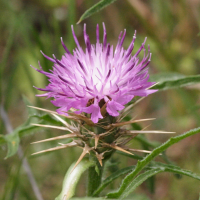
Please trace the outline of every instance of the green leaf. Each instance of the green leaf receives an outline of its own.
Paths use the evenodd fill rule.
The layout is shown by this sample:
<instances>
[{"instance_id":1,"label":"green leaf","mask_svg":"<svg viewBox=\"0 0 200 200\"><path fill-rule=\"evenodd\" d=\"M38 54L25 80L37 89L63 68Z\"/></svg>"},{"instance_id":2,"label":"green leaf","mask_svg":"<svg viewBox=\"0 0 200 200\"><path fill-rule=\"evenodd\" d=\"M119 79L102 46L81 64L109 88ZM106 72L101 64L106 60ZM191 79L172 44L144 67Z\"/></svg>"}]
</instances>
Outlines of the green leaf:
<instances>
[{"instance_id":1,"label":"green leaf","mask_svg":"<svg viewBox=\"0 0 200 200\"><path fill-rule=\"evenodd\" d=\"M156 163L157 166L155 167L150 167L151 169L147 171L142 174L138 175L129 185L124 191L120 197L120 199L124 199L125 198L132 192L141 184L149 178L158 173L163 172L169 172L176 173L188 176L194 178L198 180L200 180L200 176L188 170L185 170L178 167L177 166L169 165L161 163ZM160 167L157 167L158 166Z\"/></svg>"},{"instance_id":2,"label":"green leaf","mask_svg":"<svg viewBox=\"0 0 200 200\"><path fill-rule=\"evenodd\" d=\"M7 154L5 158L6 160L9 157L13 156L17 151L18 149L20 140L19 137L17 130L12 133L4 136L5 141L7 142L7 146L8 150Z\"/></svg>"},{"instance_id":3,"label":"green leaf","mask_svg":"<svg viewBox=\"0 0 200 200\"><path fill-rule=\"evenodd\" d=\"M188 176L192 178L194 178L200 181L200 175L198 175L188 170L182 169L180 167L172 165L162 163L158 162L155 163L156 166L152 167L149 168L159 168L157 167L164 169L165 169L166 172L170 172L179 174Z\"/></svg>"},{"instance_id":4,"label":"green leaf","mask_svg":"<svg viewBox=\"0 0 200 200\"><path fill-rule=\"evenodd\" d=\"M6 157L5 159L12 156L17 152L20 140L20 138L26 135L35 133L37 131L47 129L45 128L36 126L30 124L34 121L30 118L26 122L18 127L11 133L7 135L0 137L0 145L7 143L8 152ZM36 122L44 124L49 124L42 120L44 116L41 116L40 120L39 120L33 122ZM55 122L54 124L56 125ZM56 121L55 119L54 121ZM46 115L45 116L46 118Z\"/></svg>"},{"instance_id":5,"label":"green leaf","mask_svg":"<svg viewBox=\"0 0 200 200\"><path fill-rule=\"evenodd\" d=\"M140 185L146 180L156 174L160 172L163 172L163 170L159 168L155 169L152 169L145 172L136 177L128 186L123 192L121 196L120 195L120 199L124 199L125 198L132 192Z\"/></svg>"},{"instance_id":6,"label":"green leaf","mask_svg":"<svg viewBox=\"0 0 200 200\"><path fill-rule=\"evenodd\" d=\"M82 15L77 23L78 24L85 19L97 12L101 10L105 7L114 2L115 1L117 0L102 0L96 4L84 12L84 14Z\"/></svg>"},{"instance_id":7,"label":"green leaf","mask_svg":"<svg viewBox=\"0 0 200 200\"><path fill-rule=\"evenodd\" d=\"M29 124L31 123L30 120L28 125L27 126L27 122L23 124L18 127L11 133L7 135L0 137L0 145L5 144L6 142L8 150L5 160L6 159L14 155L17 151L19 146L20 138L26 135L31 134L37 131L45 129L46 128L36 126Z\"/></svg>"},{"instance_id":8,"label":"green leaf","mask_svg":"<svg viewBox=\"0 0 200 200\"><path fill-rule=\"evenodd\" d=\"M142 169L147 165L157 156L164 151L169 147L178 142L188 137L198 133L200 132L200 127L198 127L178 136L172 137L164 143L155 149L148 155L142 160L137 163L135 170L125 177L118 191L113 193L109 193L107 196L107 197L112 198L116 198L120 197L128 186L133 180L136 175L141 172Z\"/></svg>"},{"instance_id":9,"label":"green leaf","mask_svg":"<svg viewBox=\"0 0 200 200\"><path fill-rule=\"evenodd\" d=\"M37 131L46 129L47 128L40 127L33 125L32 124L32 123L45 124L62 125L61 122L57 121L54 117L48 114L40 115L36 112L33 110L29 110L29 114L33 114L33 115L29 117L25 123L19 126L11 133L7 135L1 135L0 138L0 145L7 144L8 151L5 159L14 155L17 151L19 146L20 138L26 135L34 133ZM28 102L29 101L25 100L26 101ZM31 105L29 103L27 104Z\"/></svg>"},{"instance_id":10,"label":"green leaf","mask_svg":"<svg viewBox=\"0 0 200 200\"><path fill-rule=\"evenodd\" d=\"M11 133L1 137L4 138L0 140L1 144L7 143L5 144L7 144L7 148L8 150L7 154L5 158L6 159L12 156L17 152L19 146L20 140L20 136L21 138L22 134L26 134L31 133L34 131L39 130L37 129L42 129L41 127L37 127L32 125L24 125L24 124L22 125L17 128Z\"/></svg>"},{"instance_id":11,"label":"green leaf","mask_svg":"<svg viewBox=\"0 0 200 200\"><path fill-rule=\"evenodd\" d=\"M166 90L169 89L178 88L191 85L194 84L200 83L200 75L185 76L175 73L168 73L164 75L163 73L161 74L157 74L156 76L152 76L150 80L153 81L157 82L157 84L150 89Z\"/></svg>"},{"instance_id":12,"label":"green leaf","mask_svg":"<svg viewBox=\"0 0 200 200\"><path fill-rule=\"evenodd\" d=\"M181 78L185 78L186 76L182 74L174 72L160 72L162 73L157 73L150 76L149 81L154 82L161 82L168 81L177 80Z\"/></svg>"},{"instance_id":13,"label":"green leaf","mask_svg":"<svg viewBox=\"0 0 200 200\"><path fill-rule=\"evenodd\" d=\"M60 194L55 200L60 200L67 199L71 198L74 194L75 192L76 186L80 178L84 171L91 167L95 165L95 162L86 158L82 160L72 172L72 170L75 164L75 163L72 164L68 170L64 178L62 190Z\"/></svg>"},{"instance_id":14,"label":"green leaf","mask_svg":"<svg viewBox=\"0 0 200 200\"><path fill-rule=\"evenodd\" d=\"M145 146L148 147L155 148L161 145L161 143L156 141L148 141L144 135L140 134L138 135L137 135L134 139L138 141L142 144L145 149L146 150L150 150L147 148L145 148ZM174 164L166 155L164 151L162 154L162 156L163 160L169 164Z\"/></svg>"},{"instance_id":15,"label":"green leaf","mask_svg":"<svg viewBox=\"0 0 200 200\"><path fill-rule=\"evenodd\" d=\"M128 173L132 171L135 167L136 166L129 166L131 167L127 167L119 170L113 173L112 174L112 175L108 177L104 180L96 191L94 191L93 196L95 196L99 194L103 189L113 181L119 177L120 176Z\"/></svg>"}]
</instances>

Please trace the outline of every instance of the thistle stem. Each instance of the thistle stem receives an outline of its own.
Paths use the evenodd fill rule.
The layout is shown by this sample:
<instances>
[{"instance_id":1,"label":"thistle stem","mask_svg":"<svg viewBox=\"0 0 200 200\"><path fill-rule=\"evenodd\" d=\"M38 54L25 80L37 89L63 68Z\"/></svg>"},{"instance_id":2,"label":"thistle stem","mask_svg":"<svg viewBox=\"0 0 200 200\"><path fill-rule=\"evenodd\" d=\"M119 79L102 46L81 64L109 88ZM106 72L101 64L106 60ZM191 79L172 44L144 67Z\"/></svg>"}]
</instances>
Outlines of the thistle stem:
<instances>
[{"instance_id":1,"label":"thistle stem","mask_svg":"<svg viewBox=\"0 0 200 200\"><path fill-rule=\"evenodd\" d=\"M100 186L102 178L103 168L104 167L99 166L99 173L97 173L95 167L90 167L88 171L88 184L87 188L88 186L87 196L93 196L93 192Z\"/></svg>"},{"instance_id":2,"label":"thistle stem","mask_svg":"<svg viewBox=\"0 0 200 200\"><path fill-rule=\"evenodd\" d=\"M94 191L100 186L102 180L102 176L104 167L100 165L98 160L97 159L95 155L90 154L90 159L95 159L96 163L96 166L93 166L89 168L88 173L88 186L87 196L99 196L97 195L93 195ZM101 121L102 125L106 126L111 124L114 122L115 118L112 118L114 117L108 115L107 117L102 120ZM107 130L104 129L100 127L96 127L94 130L94 132L98 135L106 132ZM104 138L104 140L108 143L112 143L114 139L113 133L109 135ZM104 154L104 158L103 163L105 163L105 160L108 160L112 154L112 152L108 152L110 153ZM106 149L102 150L105 151L105 150ZM101 153L103 152L98 152Z\"/></svg>"}]
</instances>

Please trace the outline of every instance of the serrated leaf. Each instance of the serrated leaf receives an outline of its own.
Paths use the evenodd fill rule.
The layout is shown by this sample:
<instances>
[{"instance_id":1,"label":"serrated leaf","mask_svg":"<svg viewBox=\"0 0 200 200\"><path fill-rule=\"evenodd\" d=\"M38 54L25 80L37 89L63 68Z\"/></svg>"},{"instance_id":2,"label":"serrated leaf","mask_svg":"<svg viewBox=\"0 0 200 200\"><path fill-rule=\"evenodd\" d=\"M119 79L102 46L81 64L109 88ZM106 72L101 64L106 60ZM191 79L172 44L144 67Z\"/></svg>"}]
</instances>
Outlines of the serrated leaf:
<instances>
[{"instance_id":1,"label":"serrated leaf","mask_svg":"<svg viewBox=\"0 0 200 200\"><path fill-rule=\"evenodd\" d=\"M79 23L90 16L101 10L105 7L109 5L115 1L117 0L102 0L96 4L84 12L84 14L82 15L77 23L77 24Z\"/></svg>"},{"instance_id":2,"label":"serrated leaf","mask_svg":"<svg viewBox=\"0 0 200 200\"><path fill-rule=\"evenodd\" d=\"M19 146L19 142L20 142L19 136L17 131L15 131L12 133L4 136L5 141L7 142L7 146L8 150L7 154L5 158L6 160L9 157L13 156L17 151Z\"/></svg>"},{"instance_id":3,"label":"serrated leaf","mask_svg":"<svg viewBox=\"0 0 200 200\"><path fill-rule=\"evenodd\" d=\"M164 74L162 72L162 76L161 74L159 78L159 74L155 75L157 76L152 76L150 80L153 81L157 82L157 84L150 89L153 89L164 90L178 88L188 86L194 84L200 83L200 75L185 76L175 73L166 74L164 78Z\"/></svg>"},{"instance_id":4,"label":"serrated leaf","mask_svg":"<svg viewBox=\"0 0 200 200\"><path fill-rule=\"evenodd\" d=\"M178 136L172 137L164 143L155 149L148 155L142 160L137 163L135 170L124 178L120 187L119 190L113 193L109 193L107 196L109 197L107 198L116 198L120 197L128 186L138 174L139 173L140 173L142 169L146 166L157 156L164 151L169 147L178 142L188 137L198 133L200 132L200 127L193 129Z\"/></svg>"},{"instance_id":5,"label":"serrated leaf","mask_svg":"<svg viewBox=\"0 0 200 200\"><path fill-rule=\"evenodd\" d=\"M124 199L132 192L140 185L149 178L156 174L165 171L162 169L158 168L156 169L152 169L145 172L137 176L128 186L123 192L120 196L119 200L120 199Z\"/></svg>"},{"instance_id":6,"label":"serrated leaf","mask_svg":"<svg viewBox=\"0 0 200 200\"><path fill-rule=\"evenodd\" d=\"M163 169L164 167L166 172L170 172L179 174L189 176L189 177L194 178L198 180L200 180L200 175L194 173L188 170L183 169L177 166L166 164L158 162L155 163L156 166L154 167L150 167L153 168L158 168L158 167Z\"/></svg>"},{"instance_id":7,"label":"serrated leaf","mask_svg":"<svg viewBox=\"0 0 200 200\"><path fill-rule=\"evenodd\" d=\"M72 172L72 168L73 169L76 162L71 165L66 174L64 179L63 184L62 190L60 194L55 200L61 200L65 199L66 200L70 198L74 195L76 187L77 184L81 176L84 172L86 170L90 167L94 166L95 164L95 162L91 160L84 158L86 159L82 159L82 160L76 167Z\"/></svg>"},{"instance_id":8,"label":"serrated leaf","mask_svg":"<svg viewBox=\"0 0 200 200\"><path fill-rule=\"evenodd\" d=\"M161 163L156 163L157 166L161 166L159 167L151 167L151 169L137 176L128 186L124 191L120 197L120 199L124 199L125 198L132 192L140 185L149 178L158 173L163 172L169 172L176 173L188 176L194 178L198 180L200 180L200 176L188 170L185 170L178 167L177 166L169 165Z\"/></svg>"},{"instance_id":9,"label":"serrated leaf","mask_svg":"<svg viewBox=\"0 0 200 200\"><path fill-rule=\"evenodd\" d=\"M132 171L135 167L136 166L129 166L131 167L127 167L119 170L115 172L104 180L96 191L94 191L93 196L95 196L99 194L103 189L113 181L122 175L126 174Z\"/></svg>"}]
</instances>

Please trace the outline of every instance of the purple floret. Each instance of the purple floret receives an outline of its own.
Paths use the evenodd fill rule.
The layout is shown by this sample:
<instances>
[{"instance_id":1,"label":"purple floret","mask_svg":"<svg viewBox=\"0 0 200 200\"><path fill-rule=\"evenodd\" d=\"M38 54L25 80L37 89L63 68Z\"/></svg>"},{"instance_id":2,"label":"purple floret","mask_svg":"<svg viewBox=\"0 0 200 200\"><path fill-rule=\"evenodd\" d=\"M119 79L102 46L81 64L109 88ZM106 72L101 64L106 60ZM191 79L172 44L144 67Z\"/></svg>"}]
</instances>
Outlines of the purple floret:
<instances>
[{"instance_id":1,"label":"purple floret","mask_svg":"<svg viewBox=\"0 0 200 200\"><path fill-rule=\"evenodd\" d=\"M59 108L57 112L61 114L66 114L70 108L75 108L77 113L81 113L83 112L91 114L91 120L95 123L97 123L99 119L103 118L101 111L102 106L106 103L106 110L109 115L114 116L118 116L120 110L124 109L124 105L131 101L136 96L146 96L157 91L158 90L149 89L155 82L148 82L149 76L147 67L151 59L150 47L146 56L144 47L146 39L135 55L131 56L132 51L134 47L134 43L136 38L136 32L127 50L124 50L122 46L126 35L126 31L120 33L116 48L115 48L107 42L107 37L105 25L103 23L103 43L100 43L99 36L99 27L97 24L96 35L97 40L96 44L91 44L88 36L86 32L86 25L84 25L84 38L86 46L85 52L81 47L78 41L72 26L72 32L77 48L71 54L61 39L62 45L66 52L59 61L53 54L53 58L48 57L43 52L44 57L54 63L52 72L44 72L41 66L39 63L40 69L33 68L48 77L50 84L43 89L35 87L36 89L47 92L47 93L37 96L53 97L52 103ZM143 59L140 62L138 56L143 49L144 55Z\"/></svg>"}]
</instances>

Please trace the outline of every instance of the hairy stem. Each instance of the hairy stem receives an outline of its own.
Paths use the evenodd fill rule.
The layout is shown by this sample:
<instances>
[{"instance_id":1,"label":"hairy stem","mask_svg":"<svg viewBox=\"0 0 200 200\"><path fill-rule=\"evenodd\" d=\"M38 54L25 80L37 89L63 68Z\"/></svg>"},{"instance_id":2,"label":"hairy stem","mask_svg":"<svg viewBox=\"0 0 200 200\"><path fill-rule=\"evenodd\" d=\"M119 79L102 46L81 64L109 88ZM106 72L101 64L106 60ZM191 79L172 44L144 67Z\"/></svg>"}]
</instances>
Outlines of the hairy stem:
<instances>
[{"instance_id":1,"label":"hairy stem","mask_svg":"<svg viewBox=\"0 0 200 200\"><path fill-rule=\"evenodd\" d=\"M97 195L93 195L94 191L100 186L102 180L103 168L104 170L103 166L100 165L98 160L97 160L96 156L91 154L90 157L91 160L95 160L96 162L96 166L93 166L89 168L88 173L88 188L87 195L90 196L99 196ZM110 116L107 116L107 117L102 120L101 119L101 124L105 126L106 126L113 123L114 118ZM105 131L108 131L103 128L97 126L95 129L95 133L98 135L107 132ZM107 137L103 139L108 141L105 142L112 143L114 139L114 138L113 134L109 134L111 135L105 136ZM104 163L105 161L105 160L109 159L112 154L113 150L112 152L110 152L105 155L104 156ZM98 153L102 153L103 152L98 152Z\"/></svg>"},{"instance_id":2,"label":"hairy stem","mask_svg":"<svg viewBox=\"0 0 200 200\"><path fill-rule=\"evenodd\" d=\"M98 165L94 166L93 166L89 168L88 173L88 187L87 196L93 196L94 191L100 186L102 179L103 169L104 168L99 165L97 166ZM98 170L98 174L97 172Z\"/></svg>"}]
</instances>

